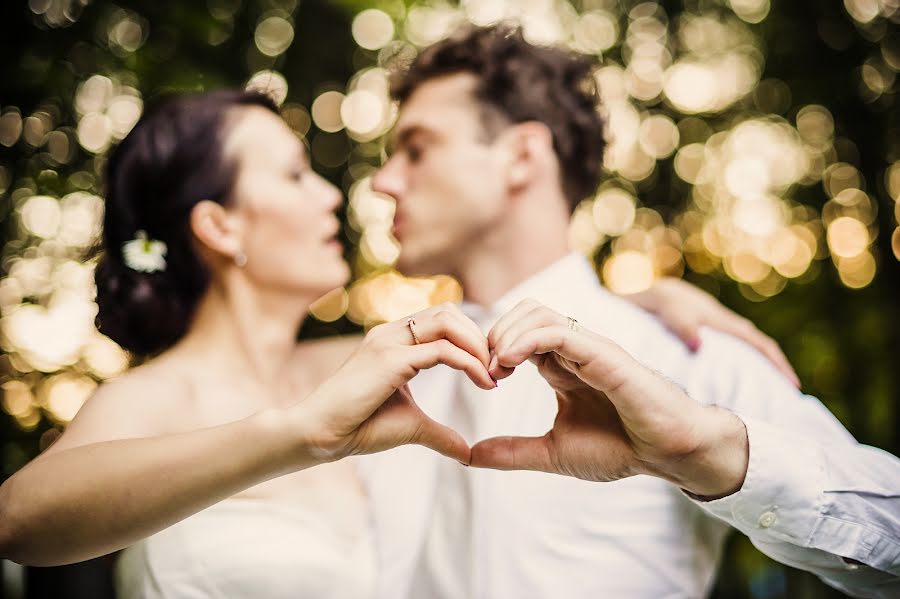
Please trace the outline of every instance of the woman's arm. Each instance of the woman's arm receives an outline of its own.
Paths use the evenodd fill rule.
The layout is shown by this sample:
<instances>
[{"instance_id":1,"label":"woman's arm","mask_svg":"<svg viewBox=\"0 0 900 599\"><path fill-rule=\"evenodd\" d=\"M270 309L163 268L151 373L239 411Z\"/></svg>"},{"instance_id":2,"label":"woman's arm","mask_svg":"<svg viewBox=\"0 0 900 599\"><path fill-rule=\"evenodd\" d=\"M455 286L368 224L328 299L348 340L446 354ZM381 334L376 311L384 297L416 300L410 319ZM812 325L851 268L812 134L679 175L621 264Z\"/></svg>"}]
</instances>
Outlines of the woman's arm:
<instances>
[{"instance_id":1,"label":"woman's arm","mask_svg":"<svg viewBox=\"0 0 900 599\"><path fill-rule=\"evenodd\" d=\"M477 327L454 306L441 305L415 315L420 343L415 343L405 320L373 328L345 364L306 398L287 408L266 410L232 423L194 431L144 438L92 441L82 433L81 445L50 449L0 486L0 556L33 565L53 565L84 560L123 548L239 491L272 478L350 455L381 451L405 444L420 444L466 463L471 452L460 435L428 418L415 404L405 384L420 371L442 363L464 372L479 386L488 390L496 385L486 370L489 358L486 341ZM122 397L110 397L111 391L86 413L78 428L102 430L102 422Z\"/></svg>"}]
</instances>

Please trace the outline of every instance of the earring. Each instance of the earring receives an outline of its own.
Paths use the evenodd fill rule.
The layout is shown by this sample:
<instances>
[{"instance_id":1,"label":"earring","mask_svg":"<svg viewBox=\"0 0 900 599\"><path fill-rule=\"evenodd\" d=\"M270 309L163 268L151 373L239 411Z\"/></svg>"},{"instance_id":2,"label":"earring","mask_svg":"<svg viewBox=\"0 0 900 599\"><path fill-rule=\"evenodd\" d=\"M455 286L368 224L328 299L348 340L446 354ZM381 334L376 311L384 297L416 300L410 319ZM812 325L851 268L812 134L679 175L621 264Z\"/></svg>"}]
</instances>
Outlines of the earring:
<instances>
[{"instance_id":1,"label":"earring","mask_svg":"<svg viewBox=\"0 0 900 599\"><path fill-rule=\"evenodd\" d=\"M242 268L247 264L247 257L245 253L241 251L237 253L234 257L234 262L237 267Z\"/></svg>"}]
</instances>

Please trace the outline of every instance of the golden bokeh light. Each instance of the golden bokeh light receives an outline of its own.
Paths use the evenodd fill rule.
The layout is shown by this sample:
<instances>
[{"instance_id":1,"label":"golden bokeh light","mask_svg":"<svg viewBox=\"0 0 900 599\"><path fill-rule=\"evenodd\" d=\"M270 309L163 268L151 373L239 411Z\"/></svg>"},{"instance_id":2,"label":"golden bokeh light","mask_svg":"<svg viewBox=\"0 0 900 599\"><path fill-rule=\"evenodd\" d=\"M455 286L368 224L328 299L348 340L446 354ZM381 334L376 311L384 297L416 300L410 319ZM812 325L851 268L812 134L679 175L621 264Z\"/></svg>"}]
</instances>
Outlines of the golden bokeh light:
<instances>
[{"instance_id":1,"label":"golden bokeh light","mask_svg":"<svg viewBox=\"0 0 900 599\"><path fill-rule=\"evenodd\" d=\"M765 19L770 9L770 0L728 0L729 5L736 15L744 21L753 24L759 23Z\"/></svg>"},{"instance_id":2,"label":"golden bokeh light","mask_svg":"<svg viewBox=\"0 0 900 599\"><path fill-rule=\"evenodd\" d=\"M273 15L262 19L256 27L254 35L254 41L259 52L266 56L273 57L280 55L290 47L294 37L294 29L293 24L282 16Z\"/></svg>"},{"instance_id":3,"label":"golden bokeh light","mask_svg":"<svg viewBox=\"0 0 900 599\"><path fill-rule=\"evenodd\" d=\"M851 217L842 216L829 223L827 230L827 242L832 254L840 258L852 258L862 253L868 246L870 241L868 231L864 224L858 220Z\"/></svg>"},{"instance_id":4,"label":"golden bokeh light","mask_svg":"<svg viewBox=\"0 0 900 599\"><path fill-rule=\"evenodd\" d=\"M351 31L354 39L360 47L370 50L377 50L387 45L394 38L394 23L389 15L378 9L366 9L357 14L352 21Z\"/></svg>"},{"instance_id":5,"label":"golden bokeh light","mask_svg":"<svg viewBox=\"0 0 900 599\"><path fill-rule=\"evenodd\" d=\"M344 126L341 116L341 107L345 98L345 94L333 90L324 92L315 99L311 108L311 114L313 121L320 130L327 132L336 132L341 130Z\"/></svg>"},{"instance_id":6,"label":"golden bokeh light","mask_svg":"<svg viewBox=\"0 0 900 599\"><path fill-rule=\"evenodd\" d=\"M633 195L620 188L612 187L601 191L595 198L593 206L593 217L595 226L599 232L611 236L620 235L629 229L633 224L635 217L636 201Z\"/></svg>"},{"instance_id":7,"label":"golden bokeh light","mask_svg":"<svg viewBox=\"0 0 900 599\"><path fill-rule=\"evenodd\" d=\"M632 250L628 250L615 254L607 259L602 268L602 277L605 285L615 293L622 294L635 293L649 288L653 281L655 274L652 259L644 253Z\"/></svg>"},{"instance_id":8,"label":"golden bokeh light","mask_svg":"<svg viewBox=\"0 0 900 599\"><path fill-rule=\"evenodd\" d=\"M51 238L57 233L61 220L60 202L56 199L48 196L32 196L21 206L21 222L31 234L44 238Z\"/></svg>"},{"instance_id":9,"label":"golden bokeh light","mask_svg":"<svg viewBox=\"0 0 900 599\"><path fill-rule=\"evenodd\" d=\"M285 77L279 72L272 70L262 70L251 76L245 86L246 90L262 93L268 96L279 106L283 104L288 94L288 83Z\"/></svg>"},{"instance_id":10,"label":"golden bokeh light","mask_svg":"<svg viewBox=\"0 0 900 599\"><path fill-rule=\"evenodd\" d=\"M867 252L863 252L851 258L837 258L838 273L843 284L852 289L859 289L865 287L871 283L875 276L877 268L875 260L871 253Z\"/></svg>"},{"instance_id":11,"label":"golden bokeh light","mask_svg":"<svg viewBox=\"0 0 900 599\"><path fill-rule=\"evenodd\" d=\"M891 239L891 244L894 256L898 260L900 260L900 226L894 229Z\"/></svg>"},{"instance_id":12,"label":"golden bokeh light","mask_svg":"<svg viewBox=\"0 0 900 599\"><path fill-rule=\"evenodd\" d=\"M91 396L98 384L91 378L70 373L53 376L44 381L41 388L42 403L52 420L59 424L66 424L71 421L84 403Z\"/></svg>"},{"instance_id":13,"label":"golden bokeh light","mask_svg":"<svg viewBox=\"0 0 900 599\"><path fill-rule=\"evenodd\" d=\"M324 322L334 322L343 316L347 311L349 304L349 293L342 287L334 290L328 293L310 305L310 313L317 319Z\"/></svg>"}]
</instances>

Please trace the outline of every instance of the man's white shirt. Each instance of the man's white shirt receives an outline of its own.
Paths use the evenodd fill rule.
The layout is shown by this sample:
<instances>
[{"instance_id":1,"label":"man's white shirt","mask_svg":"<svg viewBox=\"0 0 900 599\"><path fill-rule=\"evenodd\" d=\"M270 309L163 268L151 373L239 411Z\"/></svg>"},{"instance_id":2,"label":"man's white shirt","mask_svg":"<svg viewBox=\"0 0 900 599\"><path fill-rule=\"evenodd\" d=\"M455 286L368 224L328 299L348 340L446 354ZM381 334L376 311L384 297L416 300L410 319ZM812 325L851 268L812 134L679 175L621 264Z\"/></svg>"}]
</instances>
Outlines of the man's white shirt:
<instances>
[{"instance_id":1,"label":"man's white shirt","mask_svg":"<svg viewBox=\"0 0 900 599\"><path fill-rule=\"evenodd\" d=\"M832 585L859 596L900 597L900 461L885 452L858 444L818 400L798 392L754 350L729 337L704 330L701 350L693 355L652 316L602 289L590 262L574 253L527 280L487 309L464 307L485 332L507 311L529 296L613 340L638 360L682 386L696 401L730 408L746 422L750 447L750 464L742 490L726 498L704 503L692 500L678 488L658 478L639 476L603 484L537 472L506 472L467 468L420 447L409 446L367 458L361 465L370 496L381 570L378 597L386 599L477 599L545 597L702 597L710 591L726 535L732 526L747 535L759 549L783 563L814 572ZM410 383L415 400L428 415L457 429L470 443L497 435L541 436L552 426L556 411L555 395L531 363L523 364L494 391L479 390L462 374L441 366L422 373Z\"/></svg>"}]
</instances>

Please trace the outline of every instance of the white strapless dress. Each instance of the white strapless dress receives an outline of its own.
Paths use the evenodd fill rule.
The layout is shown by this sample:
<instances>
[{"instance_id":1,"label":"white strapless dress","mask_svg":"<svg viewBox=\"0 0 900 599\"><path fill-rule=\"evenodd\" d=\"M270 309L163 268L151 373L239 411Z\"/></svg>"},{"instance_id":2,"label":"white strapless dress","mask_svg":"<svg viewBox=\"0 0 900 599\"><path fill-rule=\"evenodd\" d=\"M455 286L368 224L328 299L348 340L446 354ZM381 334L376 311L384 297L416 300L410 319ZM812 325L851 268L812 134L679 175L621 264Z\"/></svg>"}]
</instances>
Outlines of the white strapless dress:
<instances>
[{"instance_id":1,"label":"white strapless dress","mask_svg":"<svg viewBox=\"0 0 900 599\"><path fill-rule=\"evenodd\" d=\"M311 506L266 499L230 498L208 508L122 551L116 565L115 583L119 599L369 599L374 595L376 571L374 546L368 520L351 510L343 514L334 508L343 502L338 497L328 510L318 510Z\"/></svg>"}]
</instances>

